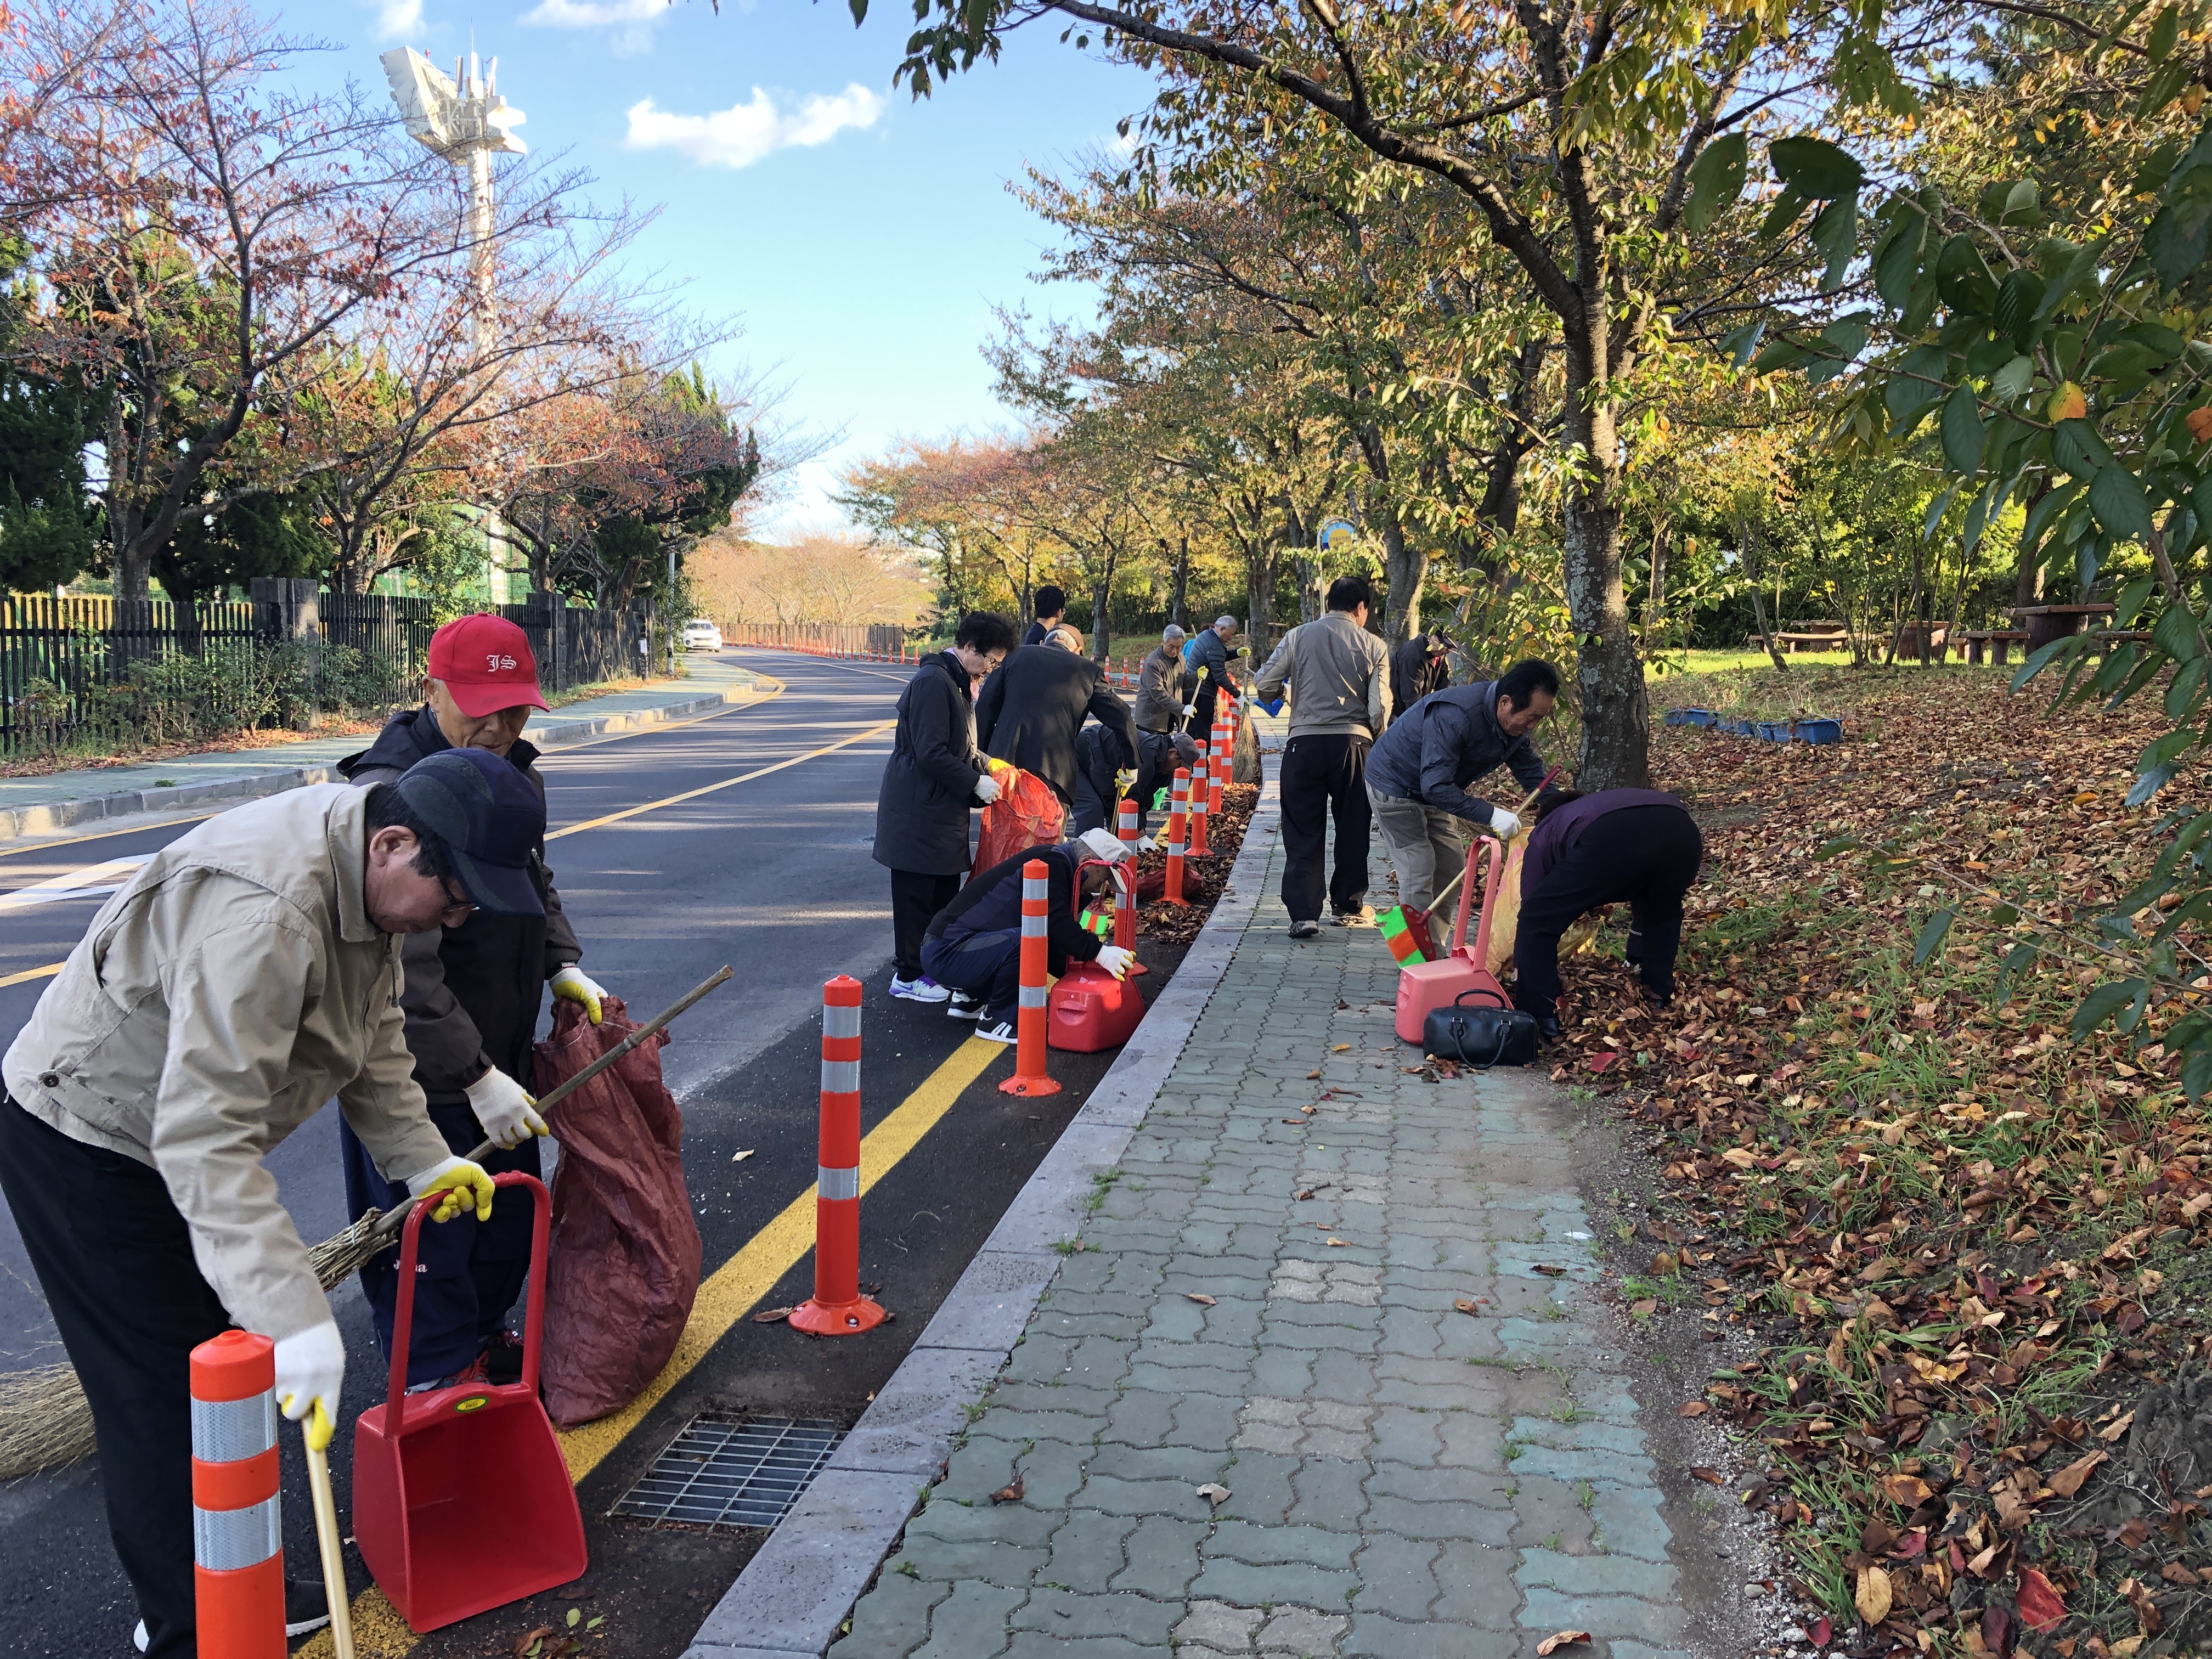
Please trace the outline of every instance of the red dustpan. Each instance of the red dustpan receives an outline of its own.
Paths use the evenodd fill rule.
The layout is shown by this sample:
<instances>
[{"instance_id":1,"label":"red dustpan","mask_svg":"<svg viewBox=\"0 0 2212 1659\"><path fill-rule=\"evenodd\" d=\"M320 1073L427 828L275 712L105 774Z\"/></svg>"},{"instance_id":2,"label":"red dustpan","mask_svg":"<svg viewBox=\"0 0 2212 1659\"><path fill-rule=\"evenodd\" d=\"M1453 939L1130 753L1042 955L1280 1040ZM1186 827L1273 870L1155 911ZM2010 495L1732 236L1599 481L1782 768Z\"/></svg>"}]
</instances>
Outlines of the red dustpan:
<instances>
[{"instance_id":1,"label":"red dustpan","mask_svg":"<svg viewBox=\"0 0 2212 1659\"><path fill-rule=\"evenodd\" d=\"M357 1419L354 1447L353 1523L362 1558L380 1587L414 1631L423 1633L578 1578L588 1565L580 1509L562 1453L538 1395L550 1209L545 1187L532 1176L512 1171L495 1176L496 1186L527 1188L499 1201L535 1200L522 1374L514 1385L470 1384L409 1395L405 1381L419 1235L428 1206L415 1206L404 1228L388 1399Z\"/></svg>"},{"instance_id":2,"label":"red dustpan","mask_svg":"<svg viewBox=\"0 0 2212 1659\"><path fill-rule=\"evenodd\" d=\"M1479 836L1469 848L1449 947L1441 959L1409 964L1401 968L1394 1028L1402 1039L1417 1043L1423 1039L1425 1015L1433 1008L1452 1006L1460 996L1479 990L1493 996L1500 1007L1514 1006L1487 966L1491 924L1503 873L1505 850L1498 840ZM1487 857L1483 900L1475 943L1470 950L1466 940L1477 860Z\"/></svg>"}]
</instances>

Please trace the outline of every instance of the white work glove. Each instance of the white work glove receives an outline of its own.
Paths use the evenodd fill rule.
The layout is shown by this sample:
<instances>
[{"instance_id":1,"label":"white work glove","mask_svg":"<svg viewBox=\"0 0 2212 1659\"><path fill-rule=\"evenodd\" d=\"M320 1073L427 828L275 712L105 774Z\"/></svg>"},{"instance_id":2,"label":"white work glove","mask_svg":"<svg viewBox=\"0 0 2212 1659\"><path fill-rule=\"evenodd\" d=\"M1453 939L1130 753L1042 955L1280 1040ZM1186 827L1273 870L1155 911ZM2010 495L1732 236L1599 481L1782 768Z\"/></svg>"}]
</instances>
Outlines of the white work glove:
<instances>
[{"instance_id":1,"label":"white work glove","mask_svg":"<svg viewBox=\"0 0 2212 1659\"><path fill-rule=\"evenodd\" d=\"M281 1411L289 1420L305 1419L314 1407L320 1404L325 1415L335 1420L344 1370L345 1352L343 1340L335 1322L326 1321L274 1343L275 1395Z\"/></svg>"},{"instance_id":2,"label":"white work glove","mask_svg":"<svg viewBox=\"0 0 2212 1659\"><path fill-rule=\"evenodd\" d=\"M1102 947L1095 961L1117 980L1124 979L1135 959L1133 951L1109 945Z\"/></svg>"},{"instance_id":3,"label":"white work glove","mask_svg":"<svg viewBox=\"0 0 2212 1659\"><path fill-rule=\"evenodd\" d=\"M1522 827L1521 820L1514 811L1502 808L1494 808L1490 819L1490 827L1501 839L1509 840L1519 833Z\"/></svg>"},{"instance_id":4,"label":"white work glove","mask_svg":"<svg viewBox=\"0 0 2212 1659\"><path fill-rule=\"evenodd\" d=\"M602 1020L602 1000L607 994L603 988L583 973L573 963L558 969L550 981L552 995L577 1002L581 1005L590 1023L597 1026ZM545 1133L542 1125L536 1133Z\"/></svg>"},{"instance_id":5,"label":"white work glove","mask_svg":"<svg viewBox=\"0 0 2212 1659\"><path fill-rule=\"evenodd\" d=\"M1195 703L1188 703L1182 706L1182 713L1186 719L1194 717L1195 712Z\"/></svg>"},{"instance_id":6,"label":"white work glove","mask_svg":"<svg viewBox=\"0 0 2212 1659\"><path fill-rule=\"evenodd\" d=\"M404 1181L412 1197L420 1200L434 1194L438 1195L429 1218L439 1223L448 1221L466 1210L472 1210L479 1221L489 1221L495 1190L492 1177L479 1164L451 1153L446 1158Z\"/></svg>"},{"instance_id":7,"label":"white work glove","mask_svg":"<svg viewBox=\"0 0 2212 1659\"><path fill-rule=\"evenodd\" d=\"M1140 837L1136 845L1139 852L1152 852L1158 849L1159 843L1154 836L1147 835Z\"/></svg>"},{"instance_id":8,"label":"white work glove","mask_svg":"<svg viewBox=\"0 0 2212 1659\"><path fill-rule=\"evenodd\" d=\"M978 775L974 789L974 795L975 799L987 805L995 801L1002 793L1001 787L996 779L988 774Z\"/></svg>"},{"instance_id":9,"label":"white work glove","mask_svg":"<svg viewBox=\"0 0 2212 1659\"><path fill-rule=\"evenodd\" d=\"M470 1105L488 1138L503 1149L511 1150L532 1136L541 1136L549 1133L547 1123L534 1109L534 1099L520 1084L495 1066L465 1088Z\"/></svg>"}]
</instances>

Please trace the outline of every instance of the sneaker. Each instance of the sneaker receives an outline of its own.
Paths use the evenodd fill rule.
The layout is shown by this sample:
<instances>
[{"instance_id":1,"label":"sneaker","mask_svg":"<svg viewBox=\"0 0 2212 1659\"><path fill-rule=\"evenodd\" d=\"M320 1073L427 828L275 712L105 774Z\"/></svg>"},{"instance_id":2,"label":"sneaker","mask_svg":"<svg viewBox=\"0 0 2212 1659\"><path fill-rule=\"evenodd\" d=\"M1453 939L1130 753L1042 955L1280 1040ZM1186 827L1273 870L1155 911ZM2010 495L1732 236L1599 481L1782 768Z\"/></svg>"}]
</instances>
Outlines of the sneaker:
<instances>
[{"instance_id":1,"label":"sneaker","mask_svg":"<svg viewBox=\"0 0 2212 1659\"><path fill-rule=\"evenodd\" d=\"M984 999L971 996L964 993L956 991L951 993L946 1011L949 1018L958 1019L971 1020L979 1019L985 1011Z\"/></svg>"},{"instance_id":2,"label":"sneaker","mask_svg":"<svg viewBox=\"0 0 2212 1659\"><path fill-rule=\"evenodd\" d=\"M1375 915L1371 908L1364 905L1352 909L1334 911L1332 917L1334 925L1343 927L1367 927L1375 926Z\"/></svg>"},{"instance_id":3,"label":"sneaker","mask_svg":"<svg viewBox=\"0 0 2212 1659\"><path fill-rule=\"evenodd\" d=\"M488 1372L485 1355L480 1353L465 1366L448 1376L409 1387L406 1393L411 1395L473 1383L489 1384L492 1381Z\"/></svg>"},{"instance_id":4,"label":"sneaker","mask_svg":"<svg viewBox=\"0 0 2212 1659\"><path fill-rule=\"evenodd\" d=\"M1304 920L1291 922L1288 930L1291 938L1302 939L1316 937L1321 930L1318 921Z\"/></svg>"},{"instance_id":5,"label":"sneaker","mask_svg":"<svg viewBox=\"0 0 2212 1659\"><path fill-rule=\"evenodd\" d=\"M1010 1019L1003 1019L994 1023L979 1023L975 1035L981 1039L1003 1045L1011 1046L1019 1042L1016 1023Z\"/></svg>"},{"instance_id":6,"label":"sneaker","mask_svg":"<svg viewBox=\"0 0 2212 1659\"><path fill-rule=\"evenodd\" d=\"M894 976L890 984L890 994L893 998L931 1004L945 1002L951 997L952 992L925 975L919 975L910 980Z\"/></svg>"},{"instance_id":7,"label":"sneaker","mask_svg":"<svg viewBox=\"0 0 2212 1659\"><path fill-rule=\"evenodd\" d=\"M288 1577L285 1582L286 1636L291 1638L305 1635L331 1622L325 1584L319 1580L295 1579Z\"/></svg>"}]
</instances>

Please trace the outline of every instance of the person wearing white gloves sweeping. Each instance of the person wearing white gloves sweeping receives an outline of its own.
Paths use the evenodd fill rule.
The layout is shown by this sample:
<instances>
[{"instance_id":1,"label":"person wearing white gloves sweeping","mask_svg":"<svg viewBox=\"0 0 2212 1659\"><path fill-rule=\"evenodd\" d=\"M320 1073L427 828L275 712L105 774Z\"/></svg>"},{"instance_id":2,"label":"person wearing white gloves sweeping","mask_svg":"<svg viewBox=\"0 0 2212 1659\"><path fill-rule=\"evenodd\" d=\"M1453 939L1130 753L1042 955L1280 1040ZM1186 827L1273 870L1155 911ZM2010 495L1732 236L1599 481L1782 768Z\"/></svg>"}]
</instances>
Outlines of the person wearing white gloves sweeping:
<instances>
[{"instance_id":1,"label":"person wearing white gloves sweeping","mask_svg":"<svg viewBox=\"0 0 2212 1659\"><path fill-rule=\"evenodd\" d=\"M111 1535L143 1616L138 1646L156 1659L187 1659L196 1653L190 1360L191 1348L236 1325L274 1340L276 1400L288 1418L338 1412L345 1349L307 1253L264 1158L335 1095L344 1121L395 1189L441 1195L434 1214L489 1218L495 1189L483 1168L454 1155L431 1122L404 1038L400 941L465 919L471 908L532 902L526 865L543 823L532 795L497 810L493 786L474 763L442 757L375 790L317 785L240 805L195 827L154 855L102 906L0 1063L0 1188L93 1413ZM328 1620L319 1578L287 1582L287 1622L297 1634Z\"/></svg>"},{"instance_id":2,"label":"person wearing white gloves sweeping","mask_svg":"<svg viewBox=\"0 0 2212 1659\"><path fill-rule=\"evenodd\" d=\"M409 940L404 949L406 1036L433 1121L457 1153L489 1139L502 1150L484 1160L491 1172L543 1173L537 1139L549 1132L526 1085L545 993L578 1003L593 1024L600 1022L603 990L577 966L583 953L543 856L544 781L536 765L539 752L520 735L532 711L545 707L527 635L510 620L482 613L441 627L429 643L423 705L390 721L370 748L339 763L340 773L358 786L394 780L428 756L460 751L492 756L536 800L540 830L527 870L537 907L527 914L477 913L459 924ZM526 1278L532 1218L530 1205L515 1203L489 1226L466 1221L422 1238L407 1377L416 1390L477 1379L506 1383L520 1376L522 1348L505 1324ZM341 1146L350 1215L390 1209L394 1194L358 1138L341 1130ZM361 1273L382 1349L389 1356L396 1298L397 1249L374 1259Z\"/></svg>"}]
</instances>

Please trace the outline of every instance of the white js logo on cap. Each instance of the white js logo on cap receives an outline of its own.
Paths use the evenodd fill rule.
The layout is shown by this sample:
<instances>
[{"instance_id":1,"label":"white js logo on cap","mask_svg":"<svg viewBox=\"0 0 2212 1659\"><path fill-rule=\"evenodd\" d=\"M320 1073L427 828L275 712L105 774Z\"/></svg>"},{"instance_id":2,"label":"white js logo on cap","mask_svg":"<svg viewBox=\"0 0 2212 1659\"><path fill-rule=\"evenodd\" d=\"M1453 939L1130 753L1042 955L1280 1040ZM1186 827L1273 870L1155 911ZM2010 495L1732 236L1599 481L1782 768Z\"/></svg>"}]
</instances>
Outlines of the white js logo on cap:
<instances>
[{"instance_id":1,"label":"white js logo on cap","mask_svg":"<svg viewBox=\"0 0 2212 1659\"><path fill-rule=\"evenodd\" d=\"M488 670L492 672L512 671L517 666L517 660L510 655L497 653L488 653L486 659Z\"/></svg>"}]
</instances>

